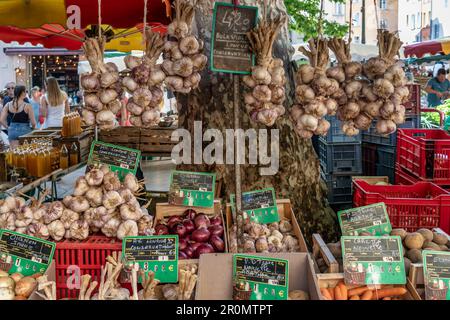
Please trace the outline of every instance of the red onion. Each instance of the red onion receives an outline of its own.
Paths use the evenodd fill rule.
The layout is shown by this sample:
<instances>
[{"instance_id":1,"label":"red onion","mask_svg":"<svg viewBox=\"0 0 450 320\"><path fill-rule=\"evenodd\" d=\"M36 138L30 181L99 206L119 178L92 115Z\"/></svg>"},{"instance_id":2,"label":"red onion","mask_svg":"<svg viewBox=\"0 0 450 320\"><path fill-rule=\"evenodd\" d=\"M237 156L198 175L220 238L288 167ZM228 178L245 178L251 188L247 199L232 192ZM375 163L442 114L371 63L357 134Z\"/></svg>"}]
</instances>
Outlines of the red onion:
<instances>
[{"instance_id":1,"label":"red onion","mask_svg":"<svg viewBox=\"0 0 450 320\"><path fill-rule=\"evenodd\" d=\"M183 224L186 229L186 233L188 234L192 233L195 229L195 226L193 221L188 219L185 219L183 222Z\"/></svg>"},{"instance_id":2,"label":"red onion","mask_svg":"<svg viewBox=\"0 0 450 320\"><path fill-rule=\"evenodd\" d=\"M183 214L186 219L194 220L192 219L194 219L196 215L196 211L192 209L187 209Z\"/></svg>"},{"instance_id":3,"label":"red onion","mask_svg":"<svg viewBox=\"0 0 450 320\"><path fill-rule=\"evenodd\" d=\"M210 237L210 233L207 228L201 227L193 232L191 237L193 241L198 242L204 242L208 241L209 237Z\"/></svg>"},{"instance_id":4,"label":"red onion","mask_svg":"<svg viewBox=\"0 0 450 320\"><path fill-rule=\"evenodd\" d=\"M182 222L182 218L179 216L171 216L168 220L167 225L170 227L168 228L173 228L174 225L178 223L181 223Z\"/></svg>"},{"instance_id":5,"label":"red onion","mask_svg":"<svg viewBox=\"0 0 450 320\"><path fill-rule=\"evenodd\" d=\"M189 259L189 257L185 252L181 251L179 251L179 259L183 260L184 259Z\"/></svg>"},{"instance_id":6,"label":"red onion","mask_svg":"<svg viewBox=\"0 0 450 320\"><path fill-rule=\"evenodd\" d=\"M217 252L223 252L225 247L224 241L218 236L216 235L212 235L210 239L210 242L214 248Z\"/></svg>"},{"instance_id":7,"label":"red onion","mask_svg":"<svg viewBox=\"0 0 450 320\"><path fill-rule=\"evenodd\" d=\"M167 226L162 224L160 224L155 227L155 235L167 235L169 234L169 230Z\"/></svg>"},{"instance_id":8,"label":"red onion","mask_svg":"<svg viewBox=\"0 0 450 320\"><path fill-rule=\"evenodd\" d=\"M179 250L185 250L188 245L188 241L187 240L183 238L184 239L180 239L179 242Z\"/></svg>"},{"instance_id":9,"label":"red onion","mask_svg":"<svg viewBox=\"0 0 450 320\"><path fill-rule=\"evenodd\" d=\"M184 237L182 238L185 240L189 243L191 242L191 235L186 233Z\"/></svg>"},{"instance_id":10,"label":"red onion","mask_svg":"<svg viewBox=\"0 0 450 320\"><path fill-rule=\"evenodd\" d=\"M198 258L201 254L208 253L213 253L215 252L213 247L209 244L207 243L203 243L195 250L194 254L194 258Z\"/></svg>"},{"instance_id":11,"label":"red onion","mask_svg":"<svg viewBox=\"0 0 450 320\"><path fill-rule=\"evenodd\" d=\"M194 242L193 244L192 242L188 248L191 248L193 252L194 251L203 243L198 242Z\"/></svg>"},{"instance_id":12,"label":"red onion","mask_svg":"<svg viewBox=\"0 0 450 320\"><path fill-rule=\"evenodd\" d=\"M177 234L181 239L186 233L186 229L182 223L176 223L171 229L171 233L173 234Z\"/></svg>"},{"instance_id":13,"label":"red onion","mask_svg":"<svg viewBox=\"0 0 450 320\"><path fill-rule=\"evenodd\" d=\"M210 226L210 221L209 219L205 214L201 213L197 215L194 220L195 226L197 229L202 227L206 228Z\"/></svg>"},{"instance_id":14,"label":"red onion","mask_svg":"<svg viewBox=\"0 0 450 320\"><path fill-rule=\"evenodd\" d=\"M192 257L194 253L194 249L190 246L189 246L185 248L186 249L182 251L190 258Z\"/></svg>"},{"instance_id":15,"label":"red onion","mask_svg":"<svg viewBox=\"0 0 450 320\"><path fill-rule=\"evenodd\" d=\"M220 225L211 225L208 229L209 232L210 230L211 235L215 235L220 237L223 236L224 232L224 228Z\"/></svg>"},{"instance_id":16,"label":"red onion","mask_svg":"<svg viewBox=\"0 0 450 320\"><path fill-rule=\"evenodd\" d=\"M222 217L221 219L220 215L215 215L217 216L212 217L210 220L211 225L222 225Z\"/></svg>"}]
</instances>

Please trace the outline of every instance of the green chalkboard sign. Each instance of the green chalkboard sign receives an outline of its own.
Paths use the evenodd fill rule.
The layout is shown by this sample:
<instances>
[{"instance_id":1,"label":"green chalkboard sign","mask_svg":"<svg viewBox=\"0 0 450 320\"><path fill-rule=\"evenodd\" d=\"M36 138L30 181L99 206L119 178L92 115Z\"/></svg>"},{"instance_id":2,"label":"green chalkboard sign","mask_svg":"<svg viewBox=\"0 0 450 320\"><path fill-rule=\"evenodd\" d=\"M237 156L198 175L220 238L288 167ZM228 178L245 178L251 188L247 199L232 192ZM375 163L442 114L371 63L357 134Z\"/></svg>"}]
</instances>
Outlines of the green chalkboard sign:
<instances>
[{"instance_id":1,"label":"green chalkboard sign","mask_svg":"<svg viewBox=\"0 0 450 320\"><path fill-rule=\"evenodd\" d=\"M265 189L247 192L242 193L242 210L244 214L244 219L249 219L256 222L264 224L281 221L280 220L276 203L275 191L273 187ZM230 199L232 210L235 210L235 195L231 193Z\"/></svg>"},{"instance_id":2,"label":"green chalkboard sign","mask_svg":"<svg viewBox=\"0 0 450 320\"><path fill-rule=\"evenodd\" d=\"M288 296L289 262L286 260L257 256L245 255L233 255L233 275L234 287L239 289L233 291L241 296L247 294L248 300L287 300Z\"/></svg>"},{"instance_id":3,"label":"green chalkboard sign","mask_svg":"<svg viewBox=\"0 0 450 320\"><path fill-rule=\"evenodd\" d=\"M425 292L426 300L450 300L450 252L438 251L425 250L422 252L423 260L423 264L425 288Z\"/></svg>"},{"instance_id":4,"label":"green chalkboard sign","mask_svg":"<svg viewBox=\"0 0 450 320\"><path fill-rule=\"evenodd\" d=\"M93 141L91 145L86 171L89 171L94 165L103 164L109 165L111 170L118 173L119 178L122 180L126 174L131 173L136 174L141 156L141 152L138 150L110 144L99 141Z\"/></svg>"},{"instance_id":5,"label":"green chalkboard sign","mask_svg":"<svg viewBox=\"0 0 450 320\"><path fill-rule=\"evenodd\" d=\"M253 29L256 25L258 14L258 7L234 5L227 3L216 2L214 6L212 28L211 51L211 70L217 72L241 74L251 74L251 68L255 63L255 56L252 52L246 33Z\"/></svg>"},{"instance_id":6,"label":"green chalkboard sign","mask_svg":"<svg viewBox=\"0 0 450 320\"><path fill-rule=\"evenodd\" d=\"M169 198L168 200L171 205L191 206L212 208L214 205L214 198L216 174L212 173L189 172L185 171L172 171L170 181Z\"/></svg>"},{"instance_id":7,"label":"green chalkboard sign","mask_svg":"<svg viewBox=\"0 0 450 320\"><path fill-rule=\"evenodd\" d=\"M52 261L55 249L55 243L37 238L27 235L7 230L0 230L0 266L9 266L8 270L3 270L11 273L18 272L26 276L32 275L38 273L44 274L51 262Z\"/></svg>"},{"instance_id":8,"label":"green chalkboard sign","mask_svg":"<svg viewBox=\"0 0 450 320\"><path fill-rule=\"evenodd\" d=\"M406 278L401 238L398 236L372 236L368 237L346 236L342 236L341 239L344 273L344 277L346 284L364 285L365 284L406 284Z\"/></svg>"},{"instance_id":9,"label":"green chalkboard sign","mask_svg":"<svg viewBox=\"0 0 450 320\"><path fill-rule=\"evenodd\" d=\"M122 242L122 255L125 265L137 263L144 272L153 271L156 279L160 280L161 283L174 283L178 282L178 235L164 235L162 236L143 236L125 237Z\"/></svg>"},{"instance_id":10,"label":"green chalkboard sign","mask_svg":"<svg viewBox=\"0 0 450 320\"><path fill-rule=\"evenodd\" d=\"M351 236L357 236L364 232L369 233L374 236L389 235L392 230L392 228L386 208L385 203L377 203L371 205L344 210L338 212L338 218L342 233L342 235Z\"/></svg>"}]
</instances>

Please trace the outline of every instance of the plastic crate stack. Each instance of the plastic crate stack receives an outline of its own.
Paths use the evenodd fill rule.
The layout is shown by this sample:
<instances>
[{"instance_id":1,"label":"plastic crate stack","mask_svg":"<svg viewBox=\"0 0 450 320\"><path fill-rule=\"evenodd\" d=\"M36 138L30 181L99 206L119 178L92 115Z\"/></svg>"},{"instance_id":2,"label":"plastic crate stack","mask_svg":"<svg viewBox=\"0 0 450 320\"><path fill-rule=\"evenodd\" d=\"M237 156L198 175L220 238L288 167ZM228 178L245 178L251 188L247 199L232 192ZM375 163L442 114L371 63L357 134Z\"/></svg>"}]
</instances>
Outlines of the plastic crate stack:
<instances>
[{"instance_id":1,"label":"plastic crate stack","mask_svg":"<svg viewBox=\"0 0 450 320\"><path fill-rule=\"evenodd\" d=\"M396 180L396 184L412 184L418 182L425 181L434 183L449 191L450 187L450 136L446 131L439 129L402 129L398 132Z\"/></svg>"},{"instance_id":2,"label":"plastic crate stack","mask_svg":"<svg viewBox=\"0 0 450 320\"><path fill-rule=\"evenodd\" d=\"M352 176L360 176L362 172L361 143L361 134L351 137L344 135L341 129L341 122L334 116L327 116L326 118L331 124L328 134L324 137L319 137L317 142L318 156L320 161L322 178L327 185L328 193L328 200L331 205L342 205L351 204L352 200Z\"/></svg>"},{"instance_id":3,"label":"plastic crate stack","mask_svg":"<svg viewBox=\"0 0 450 320\"><path fill-rule=\"evenodd\" d=\"M374 121L367 131L362 131L362 147L363 169L363 174L367 176L388 176L391 184L395 183L395 168L397 137L397 132L390 135L385 136L377 133L375 129L376 124ZM420 128L420 85L415 84L413 85L408 85L410 92L409 101L404 104L406 109L406 116L405 123L399 126L398 128Z\"/></svg>"}]
</instances>

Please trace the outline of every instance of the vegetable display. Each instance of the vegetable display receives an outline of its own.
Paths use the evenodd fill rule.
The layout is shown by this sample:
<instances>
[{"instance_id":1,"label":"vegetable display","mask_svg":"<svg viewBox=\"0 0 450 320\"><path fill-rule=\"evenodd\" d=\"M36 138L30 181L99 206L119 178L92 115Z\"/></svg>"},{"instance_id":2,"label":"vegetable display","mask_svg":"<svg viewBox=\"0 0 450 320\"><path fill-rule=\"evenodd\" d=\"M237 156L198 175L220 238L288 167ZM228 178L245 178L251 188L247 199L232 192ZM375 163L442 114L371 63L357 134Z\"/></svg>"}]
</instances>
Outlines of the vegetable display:
<instances>
[{"instance_id":1,"label":"vegetable display","mask_svg":"<svg viewBox=\"0 0 450 320\"><path fill-rule=\"evenodd\" d=\"M407 289L403 287L394 287L391 285L378 285L377 287L373 286L359 286L361 287L347 286L343 281L339 281L336 286L332 286L320 288L320 291L324 300L402 300L402 296L403 296L407 293Z\"/></svg>"},{"instance_id":2,"label":"vegetable display","mask_svg":"<svg viewBox=\"0 0 450 320\"><path fill-rule=\"evenodd\" d=\"M203 42L191 34L191 27L194 14L194 6L186 2L179 0L175 0L175 8L176 18L169 24L167 30L168 34L168 38L164 45L164 60L160 68L166 75L164 82L167 87L172 91L186 94L197 88L201 79L200 72L206 67L207 61L207 57L202 53L203 49Z\"/></svg>"},{"instance_id":3,"label":"vegetable display","mask_svg":"<svg viewBox=\"0 0 450 320\"><path fill-rule=\"evenodd\" d=\"M192 209L187 209L181 216L175 215L169 217L158 221L155 227L155 235L161 235L174 234L179 236L179 259L197 259L202 253L225 252L224 229L221 216L208 217L205 213L198 213Z\"/></svg>"},{"instance_id":4,"label":"vegetable display","mask_svg":"<svg viewBox=\"0 0 450 320\"><path fill-rule=\"evenodd\" d=\"M281 28L286 21L285 17L279 17L275 19L269 19L264 16L260 20L257 26L247 34L252 50L257 55L257 61L256 66L252 67L251 75L247 75L243 77L243 81L248 91L244 94L245 107L251 119L267 126L272 126L278 118L286 112L283 103L285 100L285 87L286 79L282 59L273 59L272 54L273 44Z\"/></svg>"},{"instance_id":5,"label":"vegetable display","mask_svg":"<svg viewBox=\"0 0 450 320\"><path fill-rule=\"evenodd\" d=\"M10 275L7 272L0 270L0 300L27 300L37 287L37 282L36 278L42 275L41 274L37 274L30 276L24 276L20 273L14 273Z\"/></svg>"}]
</instances>

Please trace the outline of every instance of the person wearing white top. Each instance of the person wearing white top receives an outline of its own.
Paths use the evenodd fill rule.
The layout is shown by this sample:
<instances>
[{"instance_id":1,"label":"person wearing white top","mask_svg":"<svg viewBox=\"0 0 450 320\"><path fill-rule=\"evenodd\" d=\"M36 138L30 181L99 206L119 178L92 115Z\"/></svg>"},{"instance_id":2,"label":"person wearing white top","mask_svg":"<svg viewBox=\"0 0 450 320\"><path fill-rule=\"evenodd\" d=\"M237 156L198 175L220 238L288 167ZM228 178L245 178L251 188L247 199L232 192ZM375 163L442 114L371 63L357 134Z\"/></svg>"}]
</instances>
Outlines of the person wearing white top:
<instances>
[{"instance_id":1,"label":"person wearing white top","mask_svg":"<svg viewBox=\"0 0 450 320\"><path fill-rule=\"evenodd\" d=\"M46 79L47 93L41 98L41 113L45 120L42 128L57 127L62 127L63 119L64 115L70 112L67 94L60 89L57 80L53 77L49 77Z\"/></svg>"}]
</instances>

